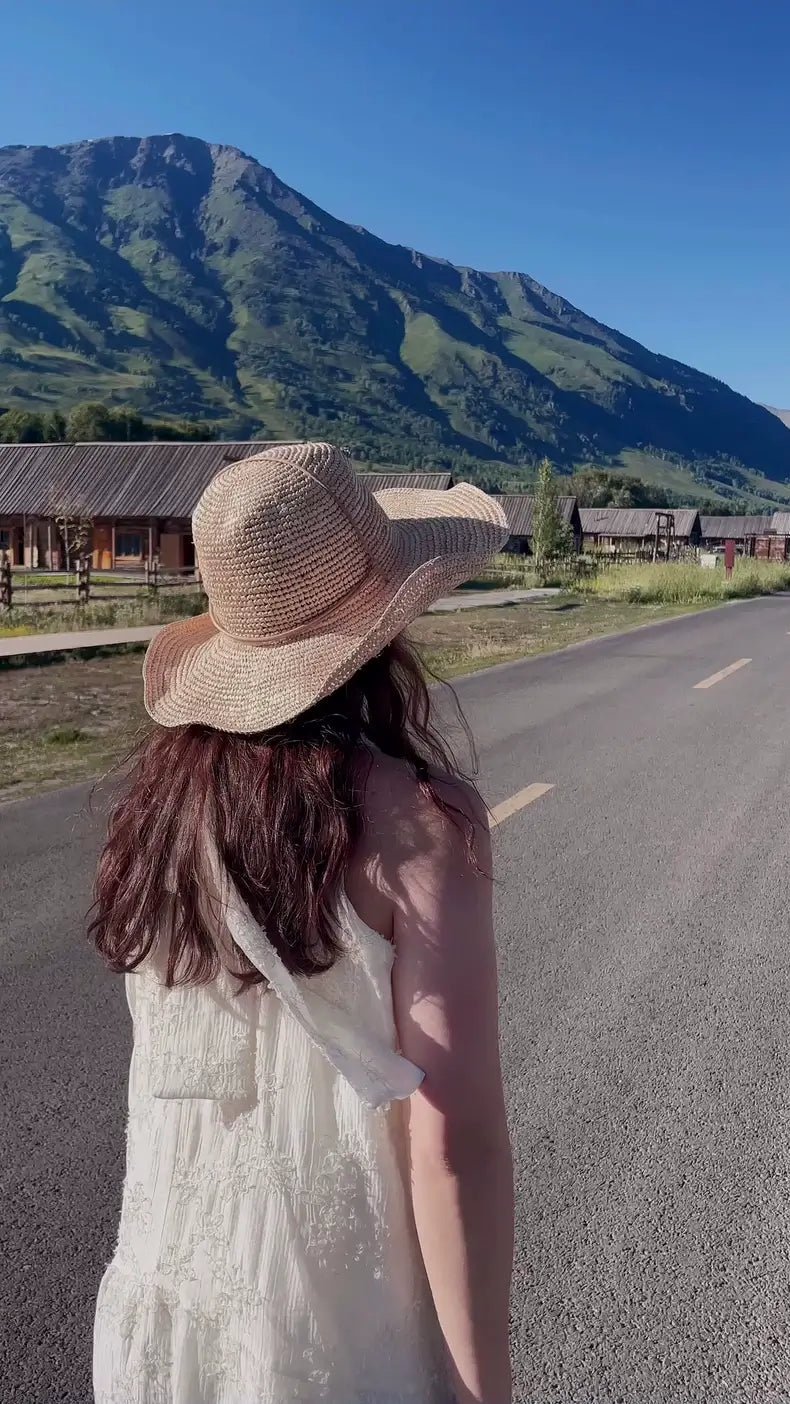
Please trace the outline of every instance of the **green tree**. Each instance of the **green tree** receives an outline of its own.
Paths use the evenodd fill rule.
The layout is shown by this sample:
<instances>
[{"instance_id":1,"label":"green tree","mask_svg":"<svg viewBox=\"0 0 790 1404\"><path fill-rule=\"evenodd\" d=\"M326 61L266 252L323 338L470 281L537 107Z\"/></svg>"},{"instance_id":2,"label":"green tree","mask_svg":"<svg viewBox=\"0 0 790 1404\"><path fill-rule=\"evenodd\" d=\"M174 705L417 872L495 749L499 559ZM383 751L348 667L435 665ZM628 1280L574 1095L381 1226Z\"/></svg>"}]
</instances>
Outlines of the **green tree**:
<instances>
[{"instance_id":1,"label":"green tree","mask_svg":"<svg viewBox=\"0 0 790 1404\"><path fill-rule=\"evenodd\" d=\"M13 409L0 416L0 443L40 443L46 441L45 422L44 416L38 413Z\"/></svg>"},{"instance_id":2,"label":"green tree","mask_svg":"<svg viewBox=\"0 0 790 1404\"><path fill-rule=\"evenodd\" d=\"M559 504L559 494L552 464L547 458L539 465L534 505L533 530L533 550L538 576L545 579L550 572L552 563L568 555L572 549L572 537L570 529L564 522Z\"/></svg>"},{"instance_id":3,"label":"green tree","mask_svg":"<svg viewBox=\"0 0 790 1404\"><path fill-rule=\"evenodd\" d=\"M84 402L74 406L68 416L66 432L67 439L72 442L90 442L111 440L114 436L111 411L104 404L93 402Z\"/></svg>"},{"instance_id":4,"label":"green tree","mask_svg":"<svg viewBox=\"0 0 790 1404\"><path fill-rule=\"evenodd\" d=\"M669 508L676 504L674 498L665 489L647 484L639 478L614 472L604 469L589 467L577 472L570 481L569 492L576 497L580 507L646 507Z\"/></svg>"},{"instance_id":5,"label":"green tree","mask_svg":"<svg viewBox=\"0 0 790 1404\"><path fill-rule=\"evenodd\" d=\"M60 442L66 439L66 420L63 414L56 410L51 413L44 418L44 426L45 437L47 442Z\"/></svg>"},{"instance_id":6,"label":"green tree","mask_svg":"<svg viewBox=\"0 0 790 1404\"><path fill-rule=\"evenodd\" d=\"M106 423L108 431L107 437L120 441L140 441L153 437L150 433L150 427L138 411L128 407L108 409Z\"/></svg>"}]
</instances>

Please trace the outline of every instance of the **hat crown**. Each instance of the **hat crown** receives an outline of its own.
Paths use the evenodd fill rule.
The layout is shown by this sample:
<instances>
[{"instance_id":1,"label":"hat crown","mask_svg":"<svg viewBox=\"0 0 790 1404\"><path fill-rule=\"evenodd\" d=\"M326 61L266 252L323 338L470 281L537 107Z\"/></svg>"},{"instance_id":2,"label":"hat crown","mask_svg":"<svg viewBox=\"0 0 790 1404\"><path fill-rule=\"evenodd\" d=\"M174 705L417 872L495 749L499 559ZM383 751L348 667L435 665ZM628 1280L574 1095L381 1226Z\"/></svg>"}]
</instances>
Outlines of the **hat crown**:
<instances>
[{"instance_id":1,"label":"hat crown","mask_svg":"<svg viewBox=\"0 0 790 1404\"><path fill-rule=\"evenodd\" d=\"M197 556L213 619L221 630L242 640L273 639L304 628L313 619L328 613L376 570L389 572L396 556L389 519L356 474L346 453L324 443L275 447L223 469L204 492L192 519Z\"/></svg>"}]
</instances>

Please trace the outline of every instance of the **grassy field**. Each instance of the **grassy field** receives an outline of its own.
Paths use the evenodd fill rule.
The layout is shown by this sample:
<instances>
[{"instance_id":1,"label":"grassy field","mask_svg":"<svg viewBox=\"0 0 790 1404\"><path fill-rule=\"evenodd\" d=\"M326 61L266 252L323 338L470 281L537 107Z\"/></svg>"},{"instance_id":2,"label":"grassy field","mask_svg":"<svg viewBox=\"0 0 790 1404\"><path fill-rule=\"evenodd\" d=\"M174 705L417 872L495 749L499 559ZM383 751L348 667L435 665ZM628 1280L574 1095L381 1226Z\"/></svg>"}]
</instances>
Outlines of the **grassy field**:
<instances>
[{"instance_id":1,"label":"grassy field","mask_svg":"<svg viewBox=\"0 0 790 1404\"><path fill-rule=\"evenodd\" d=\"M410 636L418 644L428 668L440 677L450 679L478 669L559 649L586 639L633 628L646 623L688 612L688 606L665 604L641 604L585 599L570 595L560 595L550 599L506 607L483 608L450 614L425 615L411 627Z\"/></svg>"},{"instance_id":2,"label":"grassy field","mask_svg":"<svg viewBox=\"0 0 790 1404\"><path fill-rule=\"evenodd\" d=\"M728 582L721 567L713 571L685 564L622 566L605 569L572 592L508 607L487 607L421 617L410 630L432 674L451 679L469 671L561 648L570 644L733 599L790 589L790 565L743 561ZM25 667L12 660L0 666L0 801L100 775L120 760L146 731L140 684L141 649L130 649L70 657L54 662L28 660ZM152 623L200 611L204 603L195 591L127 602L93 603L83 609L56 607L14 612L0 634ZM536 583L528 560L499 556L482 584L528 586Z\"/></svg>"},{"instance_id":3,"label":"grassy field","mask_svg":"<svg viewBox=\"0 0 790 1404\"><path fill-rule=\"evenodd\" d=\"M603 570L580 586L586 597L609 601L623 601L636 604L694 605L746 598L790 590L790 563L764 562L747 559L737 562L731 578L727 579L721 565L714 569L706 569L696 564L670 563L623 565Z\"/></svg>"},{"instance_id":4,"label":"grassy field","mask_svg":"<svg viewBox=\"0 0 790 1404\"><path fill-rule=\"evenodd\" d=\"M561 568L543 582L538 579L532 558L503 554L496 557L482 578L470 581L465 589L532 588L542 582L581 593L585 598L636 604L695 605L776 592L790 588L790 564L766 563L748 560L737 563L733 577L726 581L722 566L710 571L693 564L673 563L603 566L597 574L574 581L574 571ZM18 586L13 612L0 616L0 637L97 628L130 627L158 623L199 613L205 606L204 597L196 586L166 589L155 596L132 582L120 589L129 597L116 600L93 599L86 607L53 596L45 602L41 594L30 597L40 601L37 605L26 604L23 591Z\"/></svg>"},{"instance_id":5,"label":"grassy field","mask_svg":"<svg viewBox=\"0 0 790 1404\"><path fill-rule=\"evenodd\" d=\"M98 776L122 759L145 733L147 723L141 701L141 648L87 656L73 655L57 662L0 667L0 802ZM684 612L681 606L620 604L562 596L505 608L486 608L422 617L410 631L432 673L448 678L504 661L549 651L580 640Z\"/></svg>"},{"instance_id":6,"label":"grassy field","mask_svg":"<svg viewBox=\"0 0 790 1404\"><path fill-rule=\"evenodd\" d=\"M15 592L24 593L26 587L49 588L67 587L72 590L75 596L77 591L77 573L55 572L37 573L39 572L20 569L13 570L12 579ZM93 571L90 581L91 590L126 588L142 592L146 590L145 579L139 571L136 575L125 575L120 571L102 575Z\"/></svg>"},{"instance_id":7,"label":"grassy field","mask_svg":"<svg viewBox=\"0 0 790 1404\"><path fill-rule=\"evenodd\" d=\"M22 602L8 614L0 615L0 638L37 633L69 632L82 630L130 627L159 623L200 613L205 607L205 598L198 589L161 592L158 596L145 595L117 601L92 601L83 607L73 603L65 604L54 602L25 607Z\"/></svg>"}]
</instances>

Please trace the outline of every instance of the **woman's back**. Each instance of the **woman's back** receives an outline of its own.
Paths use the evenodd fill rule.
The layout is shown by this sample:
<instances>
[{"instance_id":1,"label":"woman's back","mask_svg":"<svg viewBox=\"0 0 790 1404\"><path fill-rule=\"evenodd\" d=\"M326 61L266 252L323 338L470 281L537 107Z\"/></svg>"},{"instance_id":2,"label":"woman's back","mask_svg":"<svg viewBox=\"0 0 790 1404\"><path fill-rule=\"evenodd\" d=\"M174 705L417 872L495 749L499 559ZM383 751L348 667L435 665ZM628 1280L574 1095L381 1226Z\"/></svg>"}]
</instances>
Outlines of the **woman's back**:
<instances>
[{"instance_id":1,"label":"woman's back","mask_svg":"<svg viewBox=\"0 0 790 1404\"><path fill-rule=\"evenodd\" d=\"M117 1252L102 1284L97 1311L96 1393L100 1404L117 1404L143 1375L163 1399L205 1404L363 1399L406 1404L450 1398L446 1367L410 1208L403 1092L415 1084L405 1060L392 1060L397 1045L392 996L393 945L357 913L344 889L336 904L342 954L329 971L302 982L298 994L307 1009L295 1008L288 972L269 961L269 983L236 996L237 983L224 969L211 985L165 988L155 960L125 978L134 1027L125 1191ZM406 808L412 791L412 834L417 818L416 786L398 763L381 760L371 784L370 837L383 822L382 797L400 795L400 822L409 828ZM363 850L349 866L348 884L386 925L388 901L380 881L392 866L383 852L374 866Z\"/></svg>"},{"instance_id":2,"label":"woman's back","mask_svg":"<svg viewBox=\"0 0 790 1404\"><path fill-rule=\"evenodd\" d=\"M97 1404L313 1404L505 1403L508 1396L507 1297L512 1244L510 1163L499 1070L488 829L480 801L460 780L431 718L430 699L418 660L397 634L415 612L498 544L505 529L500 511L472 487L441 494L393 493L387 509L358 483L347 458L324 444L276 449L219 473L195 514L195 540L212 610L205 617L166 627L145 661L146 705L159 726L146 742L115 812L97 878L92 936L111 968L125 973L134 1026L126 1179L118 1247L98 1293L94 1351Z\"/></svg>"}]
</instances>

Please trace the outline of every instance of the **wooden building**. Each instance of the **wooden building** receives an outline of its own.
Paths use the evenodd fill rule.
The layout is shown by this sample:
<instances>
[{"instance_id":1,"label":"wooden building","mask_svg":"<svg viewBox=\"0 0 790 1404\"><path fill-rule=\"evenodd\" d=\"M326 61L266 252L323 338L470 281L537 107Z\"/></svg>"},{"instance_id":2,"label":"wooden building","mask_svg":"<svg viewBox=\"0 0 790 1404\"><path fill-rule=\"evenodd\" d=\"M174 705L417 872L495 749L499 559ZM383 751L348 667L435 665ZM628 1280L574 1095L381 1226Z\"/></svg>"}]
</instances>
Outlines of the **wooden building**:
<instances>
[{"instance_id":1,"label":"wooden building","mask_svg":"<svg viewBox=\"0 0 790 1404\"><path fill-rule=\"evenodd\" d=\"M593 507L580 509L584 550L645 551L666 542L668 533L677 547L686 548L699 546L702 527L697 509L674 509Z\"/></svg>"},{"instance_id":2,"label":"wooden building","mask_svg":"<svg viewBox=\"0 0 790 1404\"><path fill-rule=\"evenodd\" d=\"M510 533L504 549L515 554L533 555L534 519L534 496L526 494L502 494L494 496L494 500L498 502L505 512ZM571 530L575 551L581 548L581 522L576 497L565 496L558 499L558 504L563 522Z\"/></svg>"},{"instance_id":3,"label":"wooden building","mask_svg":"<svg viewBox=\"0 0 790 1404\"><path fill-rule=\"evenodd\" d=\"M722 516L702 515L701 520L701 544L708 549L722 548L727 540L733 540L744 555L755 555L757 538L766 536L773 531L773 515L768 513L736 516Z\"/></svg>"},{"instance_id":4,"label":"wooden building","mask_svg":"<svg viewBox=\"0 0 790 1404\"><path fill-rule=\"evenodd\" d=\"M190 518L206 486L224 466L262 451L271 444L263 441L207 442L91 443L0 445L0 551L9 554L12 564L44 569L61 569L70 555L88 550L95 570L140 567L156 558L164 568L185 569L195 564ZM359 475L377 488L421 487L442 490L452 485L451 473L367 473Z\"/></svg>"}]
</instances>

